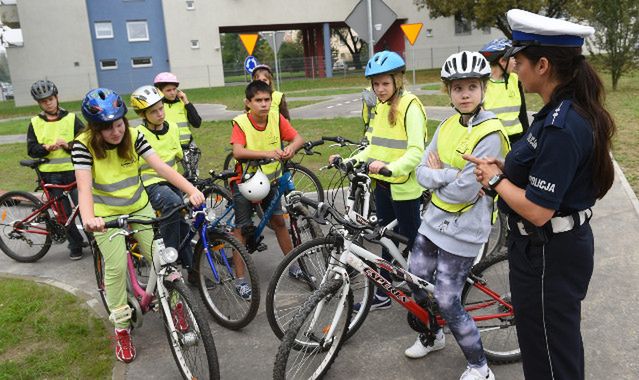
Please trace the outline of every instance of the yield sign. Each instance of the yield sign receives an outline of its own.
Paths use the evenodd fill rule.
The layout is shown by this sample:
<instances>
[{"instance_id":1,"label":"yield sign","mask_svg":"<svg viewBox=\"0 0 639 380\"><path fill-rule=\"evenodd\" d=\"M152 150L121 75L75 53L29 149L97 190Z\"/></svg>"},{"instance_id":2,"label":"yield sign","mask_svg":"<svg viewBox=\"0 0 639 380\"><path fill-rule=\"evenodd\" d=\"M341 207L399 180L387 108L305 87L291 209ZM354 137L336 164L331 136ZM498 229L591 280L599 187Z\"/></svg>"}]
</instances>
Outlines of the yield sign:
<instances>
[{"instance_id":1,"label":"yield sign","mask_svg":"<svg viewBox=\"0 0 639 380\"><path fill-rule=\"evenodd\" d=\"M258 34L239 34L239 36L241 40L249 55L252 55L254 49L258 38Z\"/></svg>"},{"instance_id":2,"label":"yield sign","mask_svg":"<svg viewBox=\"0 0 639 380\"><path fill-rule=\"evenodd\" d=\"M411 45L413 45L417 38L423 26L423 23L413 23L411 24L401 24L400 26L406 37Z\"/></svg>"}]
</instances>

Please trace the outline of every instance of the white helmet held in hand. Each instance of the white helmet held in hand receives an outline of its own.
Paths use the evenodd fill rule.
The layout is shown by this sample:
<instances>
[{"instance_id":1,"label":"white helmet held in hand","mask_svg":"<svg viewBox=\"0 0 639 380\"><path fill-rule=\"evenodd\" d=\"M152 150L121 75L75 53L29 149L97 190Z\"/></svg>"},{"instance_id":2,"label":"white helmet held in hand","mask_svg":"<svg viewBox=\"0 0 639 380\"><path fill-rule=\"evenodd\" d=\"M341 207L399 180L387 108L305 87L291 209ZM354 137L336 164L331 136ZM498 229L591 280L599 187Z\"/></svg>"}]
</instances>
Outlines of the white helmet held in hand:
<instances>
[{"instance_id":1,"label":"white helmet held in hand","mask_svg":"<svg viewBox=\"0 0 639 380\"><path fill-rule=\"evenodd\" d=\"M267 176L259 169L253 173L244 173L242 182L237 186L240 192L248 201L257 202L262 200L270 193L270 182Z\"/></svg>"}]
</instances>

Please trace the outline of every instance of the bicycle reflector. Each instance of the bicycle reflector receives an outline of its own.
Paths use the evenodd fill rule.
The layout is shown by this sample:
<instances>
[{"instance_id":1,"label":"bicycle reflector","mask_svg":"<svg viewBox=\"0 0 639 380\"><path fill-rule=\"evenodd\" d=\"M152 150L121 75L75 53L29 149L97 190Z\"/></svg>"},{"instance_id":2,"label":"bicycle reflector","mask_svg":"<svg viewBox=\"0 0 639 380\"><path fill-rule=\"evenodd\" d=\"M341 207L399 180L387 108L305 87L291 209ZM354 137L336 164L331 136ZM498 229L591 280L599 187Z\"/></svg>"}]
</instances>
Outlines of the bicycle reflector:
<instances>
[{"instance_id":1,"label":"bicycle reflector","mask_svg":"<svg viewBox=\"0 0 639 380\"><path fill-rule=\"evenodd\" d=\"M171 247L168 247L160 251L160 256L161 264L164 265L172 263L176 261L178 257L178 252L175 248Z\"/></svg>"}]
</instances>

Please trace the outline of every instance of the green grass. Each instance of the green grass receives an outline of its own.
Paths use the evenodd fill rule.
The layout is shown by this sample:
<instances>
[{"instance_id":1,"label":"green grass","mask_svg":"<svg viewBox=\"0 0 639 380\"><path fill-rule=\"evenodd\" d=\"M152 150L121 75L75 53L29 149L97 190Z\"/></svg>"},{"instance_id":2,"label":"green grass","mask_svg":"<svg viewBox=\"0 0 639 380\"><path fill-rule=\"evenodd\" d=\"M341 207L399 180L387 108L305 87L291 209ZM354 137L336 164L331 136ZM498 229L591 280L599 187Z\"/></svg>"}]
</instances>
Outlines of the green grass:
<instances>
[{"instance_id":1,"label":"green grass","mask_svg":"<svg viewBox=\"0 0 639 380\"><path fill-rule=\"evenodd\" d=\"M30 121L27 117L22 119L8 120L9 121L0 122L0 135L5 135L26 134L27 132L27 128Z\"/></svg>"},{"instance_id":2,"label":"green grass","mask_svg":"<svg viewBox=\"0 0 639 380\"><path fill-rule=\"evenodd\" d=\"M292 109L302 107L308 105L314 104L318 102L319 101L309 100L300 100L298 101L287 101L287 105L289 109Z\"/></svg>"},{"instance_id":3,"label":"green grass","mask_svg":"<svg viewBox=\"0 0 639 380\"><path fill-rule=\"evenodd\" d=\"M0 367L0 379L63 379L67 378L88 379L110 379L114 360L115 360L104 322L92 315L83 302L71 294L53 287L28 281L12 279L0 279Z\"/></svg>"}]
</instances>

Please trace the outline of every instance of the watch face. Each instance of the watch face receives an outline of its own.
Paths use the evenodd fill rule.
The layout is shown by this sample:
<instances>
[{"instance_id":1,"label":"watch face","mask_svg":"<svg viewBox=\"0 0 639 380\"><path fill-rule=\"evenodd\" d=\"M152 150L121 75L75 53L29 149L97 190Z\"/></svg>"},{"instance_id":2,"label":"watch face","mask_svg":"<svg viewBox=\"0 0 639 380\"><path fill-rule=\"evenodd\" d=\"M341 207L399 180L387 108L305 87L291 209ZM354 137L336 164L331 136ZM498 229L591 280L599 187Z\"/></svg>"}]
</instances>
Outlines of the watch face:
<instances>
[{"instance_id":1,"label":"watch face","mask_svg":"<svg viewBox=\"0 0 639 380\"><path fill-rule=\"evenodd\" d=\"M490 187L492 187L496 185L500 180L501 178L501 174L498 174L489 179L488 183Z\"/></svg>"}]
</instances>

